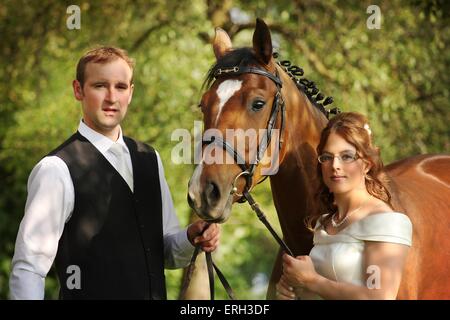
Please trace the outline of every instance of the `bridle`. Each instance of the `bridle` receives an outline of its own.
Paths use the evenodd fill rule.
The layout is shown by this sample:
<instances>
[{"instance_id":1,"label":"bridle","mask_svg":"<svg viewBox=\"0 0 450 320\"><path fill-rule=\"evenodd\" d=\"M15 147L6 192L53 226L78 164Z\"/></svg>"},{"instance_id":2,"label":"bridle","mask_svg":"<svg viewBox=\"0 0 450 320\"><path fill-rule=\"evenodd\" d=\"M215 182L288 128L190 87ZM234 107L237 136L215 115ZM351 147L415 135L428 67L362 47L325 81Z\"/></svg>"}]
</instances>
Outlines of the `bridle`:
<instances>
[{"instance_id":1,"label":"bridle","mask_svg":"<svg viewBox=\"0 0 450 320\"><path fill-rule=\"evenodd\" d=\"M281 119L279 135L279 152L282 147L282 136L284 127L285 115L285 103L281 94L282 82L276 70L275 75L265 70L255 67L246 67L234 66L236 67L218 69L214 74L216 80L219 76L232 74L237 75L247 73L251 73L267 77L274 82L277 88L267 126L266 134L264 134L257 148L256 159L247 166L243 157L229 143L218 136L213 136L209 139L203 138L201 143L204 145L214 144L222 148L231 155L236 163L242 170L234 179L231 194L239 196L238 202L243 202L247 201L260 220L266 227L281 247L289 254L293 256L292 252L286 244L278 235L268 221L266 217L253 198L250 193L253 186L253 176L256 168L260 162L269 145L272 138L273 132L278 115L281 110ZM231 287L220 270L214 263L210 252L206 252L206 258L210 289L211 300L214 300L214 277L213 270L215 270L230 299L235 300L235 296ZM193 273L197 256L200 251L200 247L196 245L182 288L180 297L184 298ZM241 177L246 177L246 182L242 194L237 193L236 181ZM256 184L266 180L266 176Z\"/></svg>"},{"instance_id":2,"label":"bridle","mask_svg":"<svg viewBox=\"0 0 450 320\"><path fill-rule=\"evenodd\" d=\"M263 136L258 146L255 161L246 165L245 160L232 146L221 138L216 136L209 139L203 138L202 143L205 145L214 144L222 148L231 155L236 163L242 170L233 180L231 194L239 197L238 202L243 202L247 201L260 220L261 220L284 251L292 256L292 252L282 239L278 236L253 198L250 193L253 186L253 177L255 170L268 147L272 138L274 126L281 110L281 120L279 138L279 150L281 150L283 139L283 133L285 118L285 103L281 94L282 82L276 69L275 74L257 67L236 66L217 69L213 75L216 80L219 76L231 75L238 75L246 73L251 73L267 77L273 81L277 88L273 103L271 112L267 126L267 134ZM333 98L324 96L317 87L315 83L305 78L298 78L304 75L303 69L295 65L291 65L291 61L283 60L277 64L283 69L296 85L296 87L306 95L311 103L328 119L331 114L337 114L341 112L337 106L329 110L325 107L333 102ZM230 299L235 299L234 294L224 276L212 261L211 253L206 253L207 266L210 282L210 289L211 299L214 300L214 282L213 268L215 269ZM180 296L184 297L194 269L195 260L201 248L197 246L195 250L185 278ZM241 194L237 193L236 181L241 177L246 177L246 183ZM265 180L268 176L266 175L258 184ZM278 53L274 53L273 57L278 58Z\"/></svg>"},{"instance_id":3,"label":"bridle","mask_svg":"<svg viewBox=\"0 0 450 320\"><path fill-rule=\"evenodd\" d=\"M251 73L267 77L275 83L277 90L275 94L269 119L267 124L266 131L257 147L257 151L255 160L246 165L245 158L226 141L218 136L213 136L209 138L202 138L203 145L207 145L214 144L222 148L231 155L236 163L242 170L233 180L231 194L239 197L238 202L244 202L247 200L244 194L251 191L253 187L253 176L257 167L264 155L271 141L278 115L281 110L281 121L279 133L279 150L281 150L283 141L282 137L285 119L285 103L281 93L282 83L277 71L273 74L263 69L257 67L235 66L234 67L217 69L214 74L215 79L222 76L235 75L239 75L247 73ZM237 193L236 181L241 177L245 177L246 183L241 194ZM256 184L259 184L267 178L266 176Z\"/></svg>"},{"instance_id":4,"label":"bridle","mask_svg":"<svg viewBox=\"0 0 450 320\"><path fill-rule=\"evenodd\" d=\"M209 140L202 139L203 145L208 145L213 143L221 147L232 155L237 164L243 170L235 178L232 187L231 193L240 196L239 202L243 202L247 201L259 218L269 230L275 239L286 252L293 256L293 254L284 241L279 237L270 224L256 202L253 198L250 193L252 186L252 179L256 168L262 158L270 143L273 134L273 130L279 113L281 110L281 119L279 135L279 150L281 150L283 141L282 137L285 119L285 102L281 93L282 83L277 70L273 74L263 69L255 67L239 66L217 69L213 75L216 79L222 75L227 75L231 74L238 75L246 73L251 73L267 77L275 83L277 90L275 94L270 115L267 126L267 134L263 136L257 150L255 161L246 166L244 158L227 142L219 137ZM246 182L242 194L237 194L236 180L241 176L245 176ZM266 177L257 183L261 183Z\"/></svg>"}]
</instances>

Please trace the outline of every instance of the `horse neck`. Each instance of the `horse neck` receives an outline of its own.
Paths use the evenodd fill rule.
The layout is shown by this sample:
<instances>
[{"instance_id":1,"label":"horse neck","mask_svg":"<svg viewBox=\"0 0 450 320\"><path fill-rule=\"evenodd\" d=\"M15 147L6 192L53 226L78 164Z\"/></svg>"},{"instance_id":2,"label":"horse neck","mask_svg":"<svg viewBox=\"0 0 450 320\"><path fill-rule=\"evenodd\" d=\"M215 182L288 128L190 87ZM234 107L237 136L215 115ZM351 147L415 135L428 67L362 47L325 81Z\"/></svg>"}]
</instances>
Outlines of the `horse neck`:
<instances>
[{"instance_id":1,"label":"horse neck","mask_svg":"<svg viewBox=\"0 0 450 320\"><path fill-rule=\"evenodd\" d=\"M304 221L307 215L318 209L314 198L318 185L318 178L316 173L317 161L316 148L320 138L321 131L326 124L326 118L314 107L303 93L299 91L293 82L283 71L279 71L283 82L282 94L286 104L286 123L284 131L284 143L280 165L278 173L271 177L271 184L274 201L285 240L296 254L308 254L312 244L311 233L305 226Z\"/></svg>"}]
</instances>

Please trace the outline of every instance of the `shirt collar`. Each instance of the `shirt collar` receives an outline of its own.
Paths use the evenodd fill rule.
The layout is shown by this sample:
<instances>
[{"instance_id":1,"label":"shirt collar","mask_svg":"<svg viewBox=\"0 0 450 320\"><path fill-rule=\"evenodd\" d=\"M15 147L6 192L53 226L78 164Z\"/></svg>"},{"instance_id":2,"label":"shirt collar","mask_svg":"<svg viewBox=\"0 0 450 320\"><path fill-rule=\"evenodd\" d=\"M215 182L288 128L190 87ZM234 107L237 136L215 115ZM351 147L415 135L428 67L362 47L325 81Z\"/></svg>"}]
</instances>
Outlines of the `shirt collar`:
<instances>
[{"instance_id":1,"label":"shirt collar","mask_svg":"<svg viewBox=\"0 0 450 320\"><path fill-rule=\"evenodd\" d=\"M113 141L107 137L90 128L90 127L85 124L83 120L81 120L78 129L79 133L83 136L97 148L102 154L109 150L109 149L115 142L121 145L125 151L125 152L129 153L128 147L126 145L124 141L121 127L119 125L119 136L117 141Z\"/></svg>"}]
</instances>

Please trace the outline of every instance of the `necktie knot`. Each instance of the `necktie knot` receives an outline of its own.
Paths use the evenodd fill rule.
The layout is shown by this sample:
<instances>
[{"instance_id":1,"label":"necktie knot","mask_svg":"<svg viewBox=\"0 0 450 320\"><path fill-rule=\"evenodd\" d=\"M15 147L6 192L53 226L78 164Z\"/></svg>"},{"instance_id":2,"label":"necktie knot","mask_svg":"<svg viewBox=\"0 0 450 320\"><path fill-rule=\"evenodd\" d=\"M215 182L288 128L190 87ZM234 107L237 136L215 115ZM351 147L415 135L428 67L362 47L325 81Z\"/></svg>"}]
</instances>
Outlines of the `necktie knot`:
<instances>
[{"instance_id":1,"label":"necktie knot","mask_svg":"<svg viewBox=\"0 0 450 320\"><path fill-rule=\"evenodd\" d=\"M118 156L118 157L123 155L124 153L123 146L116 142L112 144L109 150L115 155Z\"/></svg>"}]
</instances>

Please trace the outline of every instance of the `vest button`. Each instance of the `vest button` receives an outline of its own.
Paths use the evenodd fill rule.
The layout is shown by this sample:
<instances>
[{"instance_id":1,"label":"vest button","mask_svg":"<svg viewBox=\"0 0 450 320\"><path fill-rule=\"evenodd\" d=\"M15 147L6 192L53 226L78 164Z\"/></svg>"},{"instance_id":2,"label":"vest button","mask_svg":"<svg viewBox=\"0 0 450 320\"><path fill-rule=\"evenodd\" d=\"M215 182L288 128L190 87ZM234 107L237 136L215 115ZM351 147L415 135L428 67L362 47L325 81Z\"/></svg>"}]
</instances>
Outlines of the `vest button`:
<instances>
[{"instance_id":1,"label":"vest button","mask_svg":"<svg viewBox=\"0 0 450 320\"><path fill-rule=\"evenodd\" d=\"M145 248L146 252L150 252L150 248L146 248L146 250Z\"/></svg>"},{"instance_id":2,"label":"vest button","mask_svg":"<svg viewBox=\"0 0 450 320\"><path fill-rule=\"evenodd\" d=\"M141 223L140 228L144 228L145 227L143 223L142 225Z\"/></svg>"}]
</instances>

